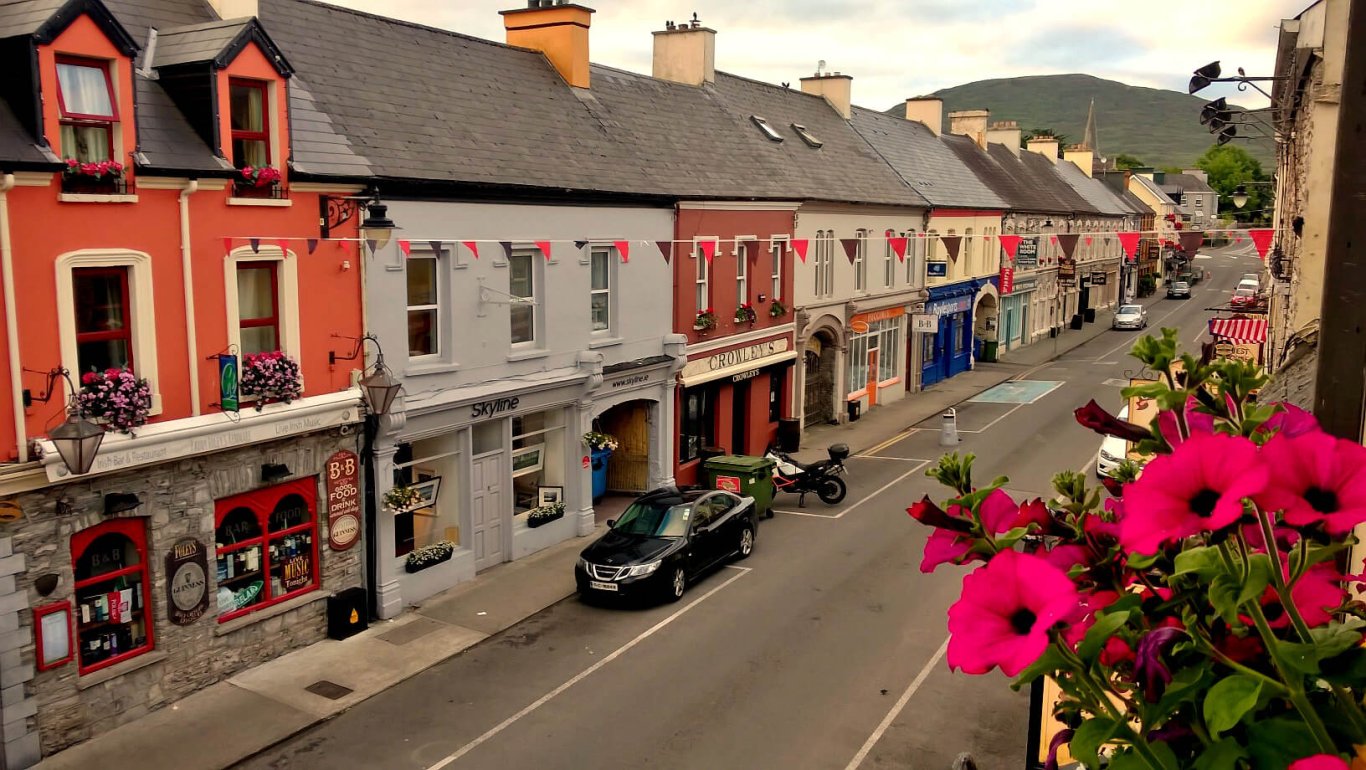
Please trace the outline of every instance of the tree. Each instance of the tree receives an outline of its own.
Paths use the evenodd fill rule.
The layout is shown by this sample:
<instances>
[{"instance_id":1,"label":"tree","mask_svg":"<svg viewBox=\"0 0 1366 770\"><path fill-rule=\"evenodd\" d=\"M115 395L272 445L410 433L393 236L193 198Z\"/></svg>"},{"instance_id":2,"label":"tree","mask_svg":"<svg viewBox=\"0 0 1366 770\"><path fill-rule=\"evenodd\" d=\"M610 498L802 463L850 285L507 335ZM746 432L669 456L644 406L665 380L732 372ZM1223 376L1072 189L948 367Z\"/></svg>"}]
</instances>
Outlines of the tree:
<instances>
[{"instance_id":1,"label":"tree","mask_svg":"<svg viewBox=\"0 0 1366 770\"><path fill-rule=\"evenodd\" d=\"M1066 135L1048 128L1038 128L1036 129L1030 129L1022 133L1021 147L1027 149L1029 140L1033 138L1046 136L1051 137L1058 142L1058 157L1063 157L1063 150L1072 143Z\"/></svg>"},{"instance_id":2,"label":"tree","mask_svg":"<svg viewBox=\"0 0 1366 770\"><path fill-rule=\"evenodd\" d=\"M1271 207L1274 200L1270 185L1253 183L1269 181L1262 169L1260 162L1241 147L1231 144L1211 146L1196 162L1196 166L1206 172L1208 183L1220 196L1220 211L1229 212L1239 220L1266 219L1264 210ZM1232 198L1236 188L1243 185L1249 200L1241 210L1234 205Z\"/></svg>"},{"instance_id":3,"label":"tree","mask_svg":"<svg viewBox=\"0 0 1366 770\"><path fill-rule=\"evenodd\" d=\"M1137 157L1124 153L1120 153L1114 160L1114 167L1119 170L1124 170L1136 168L1146 168L1147 164Z\"/></svg>"}]
</instances>

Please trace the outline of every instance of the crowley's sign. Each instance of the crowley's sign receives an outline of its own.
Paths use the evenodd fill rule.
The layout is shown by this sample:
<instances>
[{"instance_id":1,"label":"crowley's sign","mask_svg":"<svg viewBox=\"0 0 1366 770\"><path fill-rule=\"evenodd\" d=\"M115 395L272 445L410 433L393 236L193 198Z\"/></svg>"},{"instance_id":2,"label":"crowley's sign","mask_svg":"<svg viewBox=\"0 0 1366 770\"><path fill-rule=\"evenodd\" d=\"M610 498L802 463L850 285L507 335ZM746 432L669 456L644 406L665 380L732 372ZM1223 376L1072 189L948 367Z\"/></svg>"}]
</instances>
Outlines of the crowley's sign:
<instances>
[{"instance_id":1,"label":"crowley's sign","mask_svg":"<svg viewBox=\"0 0 1366 770\"><path fill-rule=\"evenodd\" d=\"M790 346L790 341L786 338L777 338L736 349L713 354L704 358L695 359L688 362L681 373L684 378L698 377L734 367L761 368L767 364L766 360L786 353Z\"/></svg>"}]
</instances>

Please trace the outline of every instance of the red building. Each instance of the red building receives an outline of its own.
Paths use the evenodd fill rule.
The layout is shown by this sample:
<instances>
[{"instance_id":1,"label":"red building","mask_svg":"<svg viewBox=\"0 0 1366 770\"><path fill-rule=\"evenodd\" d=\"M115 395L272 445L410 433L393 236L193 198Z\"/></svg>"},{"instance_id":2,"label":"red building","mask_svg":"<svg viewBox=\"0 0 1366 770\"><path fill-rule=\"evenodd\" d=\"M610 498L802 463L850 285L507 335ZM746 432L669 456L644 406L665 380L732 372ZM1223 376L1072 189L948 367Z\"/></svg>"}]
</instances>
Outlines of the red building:
<instances>
[{"instance_id":1,"label":"red building","mask_svg":"<svg viewBox=\"0 0 1366 770\"><path fill-rule=\"evenodd\" d=\"M792 305L792 237L796 204L680 203L673 261L675 285L674 319L676 332L688 335L688 361L679 376L676 413L678 444L676 479L679 484L698 484L704 448L713 447L732 454L761 455L776 436L780 420L791 416L791 374L796 357Z\"/></svg>"}]
</instances>

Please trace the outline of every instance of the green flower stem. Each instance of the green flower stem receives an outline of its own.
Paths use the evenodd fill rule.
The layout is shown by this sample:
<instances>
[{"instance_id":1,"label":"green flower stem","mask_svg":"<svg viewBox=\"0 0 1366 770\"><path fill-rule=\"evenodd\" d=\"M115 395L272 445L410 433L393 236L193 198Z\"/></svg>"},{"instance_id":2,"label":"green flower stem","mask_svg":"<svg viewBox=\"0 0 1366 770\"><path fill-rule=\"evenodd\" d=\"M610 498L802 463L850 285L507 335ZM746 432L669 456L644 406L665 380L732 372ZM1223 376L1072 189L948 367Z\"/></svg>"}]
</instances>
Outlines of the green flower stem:
<instances>
[{"instance_id":1,"label":"green flower stem","mask_svg":"<svg viewBox=\"0 0 1366 770\"><path fill-rule=\"evenodd\" d=\"M1153 751L1145 738L1130 725L1127 715L1117 710L1109 696L1113 691L1108 685L1094 677L1075 653L1058 639L1055 643L1063 658L1067 660L1076 676L1079 684L1091 694L1094 700L1092 712L1098 715L1102 713L1116 723L1125 740L1131 745L1151 770L1177 770L1167 767ZM1120 699L1128 701L1121 695L1115 693Z\"/></svg>"},{"instance_id":2,"label":"green flower stem","mask_svg":"<svg viewBox=\"0 0 1366 770\"><path fill-rule=\"evenodd\" d=\"M1281 568L1280 554L1277 548L1270 516L1259 506L1254 505L1255 511L1268 553L1272 558L1271 578L1282 605L1303 642L1311 643L1313 639L1308 626L1299 611L1290 593Z\"/></svg>"}]
</instances>

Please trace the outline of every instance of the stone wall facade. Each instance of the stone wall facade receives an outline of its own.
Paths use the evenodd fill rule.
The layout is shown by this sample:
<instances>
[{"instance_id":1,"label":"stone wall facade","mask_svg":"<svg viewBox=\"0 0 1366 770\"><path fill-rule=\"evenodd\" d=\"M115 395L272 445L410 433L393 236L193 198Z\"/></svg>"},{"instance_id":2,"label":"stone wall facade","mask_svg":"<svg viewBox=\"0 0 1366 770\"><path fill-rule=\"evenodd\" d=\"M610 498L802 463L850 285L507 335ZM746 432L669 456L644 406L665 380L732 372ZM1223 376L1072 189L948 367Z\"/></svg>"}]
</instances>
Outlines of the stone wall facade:
<instances>
[{"instance_id":1,"label":"stone wall facade","mask_svg":"<svg viewBox=\"0 0 1366 770\"><path fill-rule=\"evenodd\" d=\"M364 542L340 552L329 549L324 464L338 450L358 451L357 432L348 427L56 485L20 495L13 500L25 513L20 521L0 525L0 573L14 568L15 573L0 578L0 691L3 701L8 767L20 767L142 716L246 669L326 637L326 598L340 590L363 585ZM36 643L31 608L74 598L72 535L110 520L104 513L104 497L111 493L136 494L141 505L115 517L145 519L153 650L106 668L80 675L76 660L46 671L35 670ZM282 463L291 471L284 482L309 477L317 481L314 537L319 558L317 589L222 623L218 622L215 546L215 500L273 487L260 479L264 463ZM184 627L168 620L166 557L174 542L188 536L200 541L207 550L208 608L203 617ZM44 597L34 584L43 575L57 575L57 588ZM16 604L17 623L9 620L10 604Z\"/></svg>"}]
</instances>

